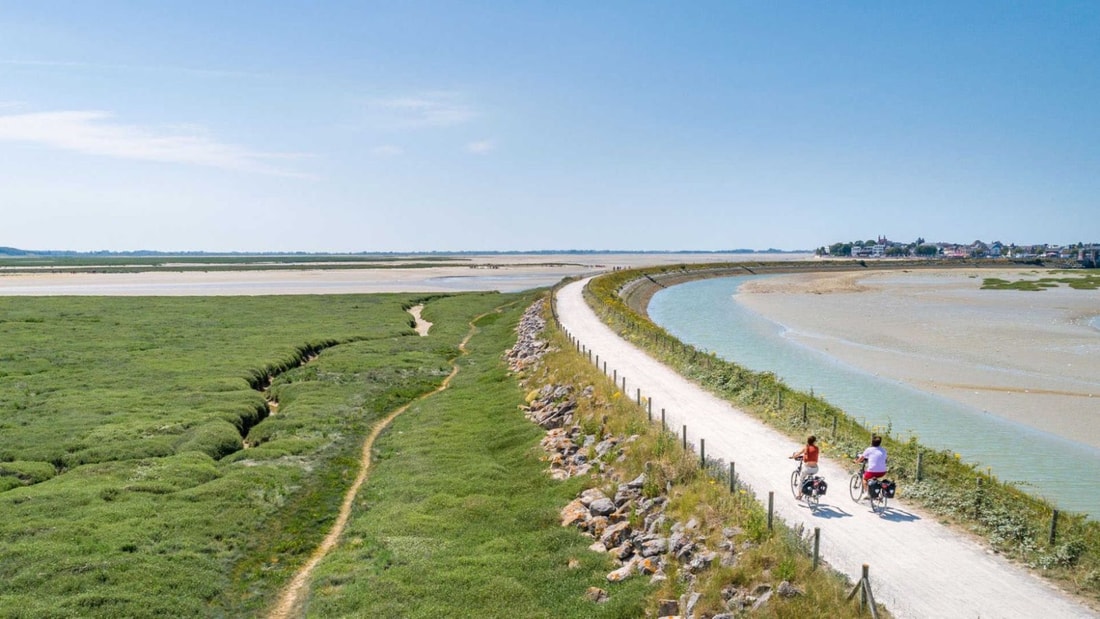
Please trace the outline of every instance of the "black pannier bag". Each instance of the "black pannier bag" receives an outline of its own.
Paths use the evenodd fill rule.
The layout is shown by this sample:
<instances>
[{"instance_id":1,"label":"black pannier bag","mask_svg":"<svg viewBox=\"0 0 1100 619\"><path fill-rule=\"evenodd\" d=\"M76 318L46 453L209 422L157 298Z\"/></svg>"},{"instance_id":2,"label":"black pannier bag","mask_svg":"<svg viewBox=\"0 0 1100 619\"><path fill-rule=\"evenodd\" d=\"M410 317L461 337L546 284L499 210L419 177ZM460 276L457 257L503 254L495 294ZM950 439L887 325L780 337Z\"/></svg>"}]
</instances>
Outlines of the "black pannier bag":
<instances>
[{"instance_id":1,"label":"black pannier bag","mask_svg":"<svg viewBox=\"0 0 1100 619\"><path fill-rule=\"evenodd\" d=\"M867 484L869 496L873 498L878 498L881 488L881 481L877 478L869 480Z\"/></svg>"},{"instance_id":2,"label":"black pannier bag","mask_svg":"<svg viewBox=\"0 0 1100 619\"><path fill-rule=\"evenodd\" d=\"M807 496L810 495L815 494L815 486L817 495L824 495L827 489L827 485L825 481L819 477L812 477L804 480L802 487L802 494Z\"/></svg>"},{"instance_id":3,"label":"black pannier bag","mask_svg":"<svg viewBox=\"0 0 1100 619\"><path fill-rule=\"evenodd\" d=\"M881 490L883 494L886 498L894 498L896 487L893 481L884 479L881 484Z\"/></svg>"}]
</instances>

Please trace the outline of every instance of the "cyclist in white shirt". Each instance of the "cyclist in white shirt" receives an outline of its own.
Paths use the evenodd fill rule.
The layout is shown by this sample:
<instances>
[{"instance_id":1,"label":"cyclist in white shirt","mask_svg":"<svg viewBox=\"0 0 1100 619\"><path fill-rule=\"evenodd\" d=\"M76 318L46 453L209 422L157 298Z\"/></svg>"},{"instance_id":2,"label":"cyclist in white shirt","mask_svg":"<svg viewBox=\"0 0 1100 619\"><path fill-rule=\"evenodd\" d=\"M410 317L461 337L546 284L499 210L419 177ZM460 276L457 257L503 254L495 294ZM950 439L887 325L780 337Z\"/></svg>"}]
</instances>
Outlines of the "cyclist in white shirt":
<instances>
[{"instance_id":1,"label":"cyclist in white shirt","mask_svg":"<svg viewBox=\"0 0 1100 619\"><path fill-rule=\"evenodd\" d=\"M887 471L887 454L885 449L881 447L881 437L873 434L871 442L871 446L864 450L862 454L856 459L857 464L866 461L867 464L865 468L862 481L864 493L868 493L868 480L883 477Z\"/></svg>"}]
</instances>

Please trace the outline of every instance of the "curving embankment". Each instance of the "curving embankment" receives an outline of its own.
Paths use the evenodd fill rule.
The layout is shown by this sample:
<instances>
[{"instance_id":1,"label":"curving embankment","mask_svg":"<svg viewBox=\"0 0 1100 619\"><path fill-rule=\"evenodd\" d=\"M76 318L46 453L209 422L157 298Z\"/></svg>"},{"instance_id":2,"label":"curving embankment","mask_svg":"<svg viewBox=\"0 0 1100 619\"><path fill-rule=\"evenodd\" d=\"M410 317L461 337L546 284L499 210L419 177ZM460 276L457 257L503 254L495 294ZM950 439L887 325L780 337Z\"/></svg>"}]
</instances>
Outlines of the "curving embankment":
<instances>
[{"instance_id":1,"label":"curving embankment","mask_svg":"<svg viewBox=\"0 0 1100 619\"><path fill-rule=\"evenodd\" d=\"M821 530L821 555L835 568L857 581L864 565L869 565L875 597L899 617L1094 617L1092 610L1037 577L937 522L936 518L904 502L896 502L883 517L872 513L866 503L853 503L846 495L847 470L837 461L822 460L822 474L830 483L830 491L818 511L810 512L795 500L786 486L791 464L786 456L798 448L800 444L708 392L618 336L599 319L583 299L584 281L570 284L558 291L556 309L563 328L626 380L627 394L639 388L652 400L654 408L666 409L671 427L687 426L692 443L705 438L707 455L736 463L738 476L757 492L758 498L765 502L773 491L776 513L788 523Z\"/></svg>"},{"instance_id":2,"label":"curving embankment","mask_svg":"<svg viewBox=\"0 0 1100 619\"><path fill-rule=\"evenodd\" d=\"M280 594L276 605L268 615L269 619L286 619L298 614L308 590L309 581L316 567L337 544L347 525L355 498L366 480L370 470L372 449L376 440L392 421L405 412L414 404L447 389L459 370L459 365L455 361L451 371L437 388L392 411L376 424L364 442L360 454L360 463L359 472L345 494L336 519L326 536ZM476 324L479 319L488 314L480 314L470 321L469 330L458 346L464 356L467 352L467 345L477 330Z\"/></svg>"}]
</instances>

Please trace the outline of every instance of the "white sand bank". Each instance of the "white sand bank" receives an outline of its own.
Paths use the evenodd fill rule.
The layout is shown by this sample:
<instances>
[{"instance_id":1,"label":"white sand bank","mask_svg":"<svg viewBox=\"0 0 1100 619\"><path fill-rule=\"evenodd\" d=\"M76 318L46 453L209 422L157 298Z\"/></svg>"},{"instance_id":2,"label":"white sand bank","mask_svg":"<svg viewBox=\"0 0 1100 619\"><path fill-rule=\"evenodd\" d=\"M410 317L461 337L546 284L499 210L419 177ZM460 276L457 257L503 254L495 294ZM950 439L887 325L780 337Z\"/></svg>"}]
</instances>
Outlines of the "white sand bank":
<instances>
[{"instance_id":1,"label":"white sand bank","mask_svg":"<svg viewBox=\"0 0 1100 619\"><path fill-rule=\"evenodd\" d=\"M401 292L443 292L492 290L511 292L553 285L565 277L589 275L614 268L686 263L746 261L780 261L806 259L807 254L651 253L589 253L585 254L455 254L451 262L425 268L395 267L388 263L386 268L331 269L326 270L152 271L133 273L7 273L0 267L0 296L108 295L113 296L164 296L334 294ZM410 262L424 262L412 256Z\"/></svg>"},{"instance_id":2,"label":"white sand bank","mask_svg":"<svg viewBox=\"0 0 1100 619\"><path fill-rule=\"evenodd\" d=\"M852 273L815 273L779 276L745 284L736 300L788 329L787 337L866 371L889 377L1004 417L1070 439L1100 447L1100 331L1088 323L1100 314L1100 291L1075 290L1064 286L1039 292L980 290L984 276L1013 280L1040 276L1035 270L942 270L928 271L876 271Z\"/></svg>"}]
</instances>

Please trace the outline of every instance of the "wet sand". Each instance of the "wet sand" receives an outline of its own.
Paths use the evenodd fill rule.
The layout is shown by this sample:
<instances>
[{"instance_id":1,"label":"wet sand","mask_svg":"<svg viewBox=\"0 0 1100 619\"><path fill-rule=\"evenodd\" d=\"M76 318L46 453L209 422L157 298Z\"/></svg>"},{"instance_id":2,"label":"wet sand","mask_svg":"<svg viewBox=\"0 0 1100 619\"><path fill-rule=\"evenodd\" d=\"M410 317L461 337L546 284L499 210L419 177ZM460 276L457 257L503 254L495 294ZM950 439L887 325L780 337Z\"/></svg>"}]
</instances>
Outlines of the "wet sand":
<instances>
[{"instance_id":1,"label":"wet sand","mask_svg":"<svg viewBox=\"0 0 1100 619\"><path fill-rule=\"evenodd\" d=\"M745 284L736 298L740 303L787 328L786 337L863 370L887 377L1038 429L1100 448L1100 331L1088 323L1100 315L1100 291L1075 290L1064 286L1039 292L979 290L984 276L1006 279L1035 278L1043 273L1033 269L1012 270L963 270L877 271L850 273L810 273L778 276Z\"/></svg>"},{"instance_id":2,"label":"wet sand","mask_svg":"<svg viewBox=\"0 0 1100 619\"><path fill-rule=\"evenodd\" d=\"M601 253L597 254L454 254L454 262L423 268L401 268L386 262L386 268L308 270L194 271L151 271L135 273L49 273L17 274L0 272L0 296L108 295L113 296L190 296L373 293L393 292L518 291L552 285L566 277L590 275L615 268L686 263L796 260L808 258L808 254L626 253ZM412 255L408 262L422 262Z\"/></svg>"}]
</instances>

